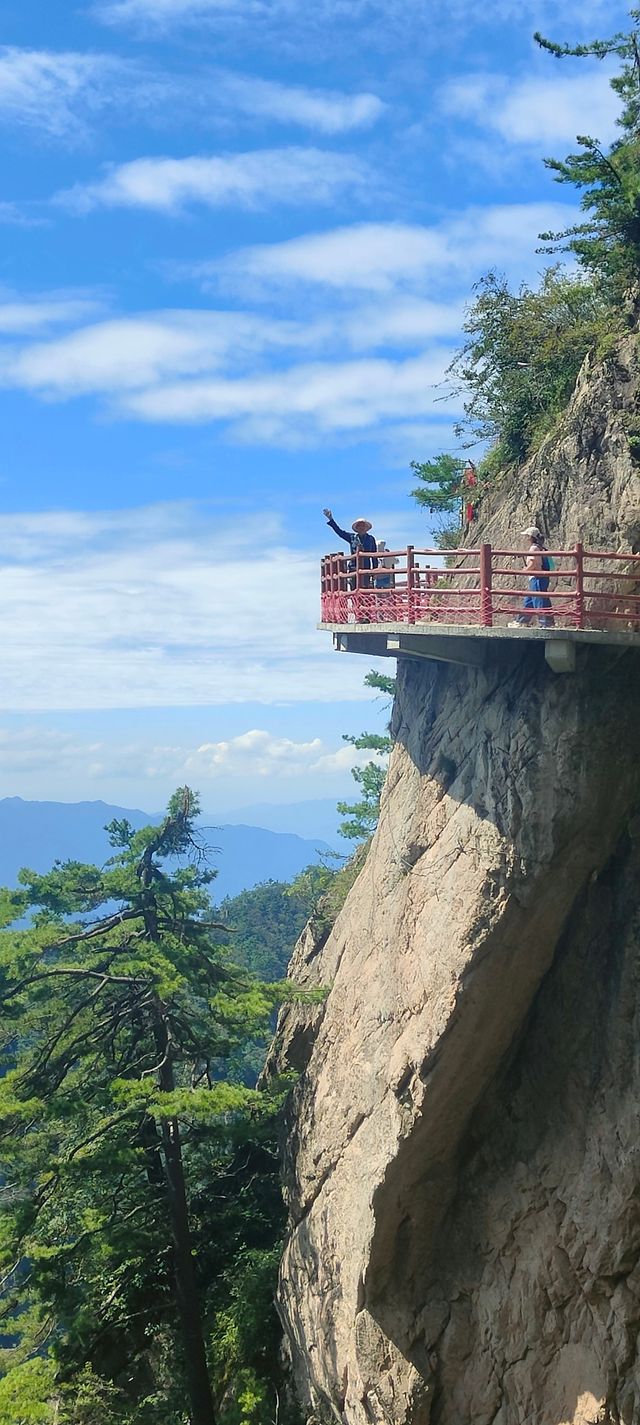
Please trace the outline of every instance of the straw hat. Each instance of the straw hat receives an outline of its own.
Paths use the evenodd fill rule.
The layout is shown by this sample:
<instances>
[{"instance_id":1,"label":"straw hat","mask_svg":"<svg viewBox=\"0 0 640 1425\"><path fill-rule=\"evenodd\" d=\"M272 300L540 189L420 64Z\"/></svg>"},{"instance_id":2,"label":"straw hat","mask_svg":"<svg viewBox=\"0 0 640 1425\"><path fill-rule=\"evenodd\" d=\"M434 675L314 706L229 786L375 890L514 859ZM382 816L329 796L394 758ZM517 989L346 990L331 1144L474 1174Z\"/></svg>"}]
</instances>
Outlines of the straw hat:
<instances>
[{"instance_id":1,"label":"straw hat","mask_svg":"<svg viewBox=\"0 0 640 1425\"><path fill-rule=\"evenodd\" d=\"M352 524L352 529L356 530L363 526L366 532L372 528L372 523L368 520L364 518L359 518L354 520Z\"/></svg>"}]
</instances>

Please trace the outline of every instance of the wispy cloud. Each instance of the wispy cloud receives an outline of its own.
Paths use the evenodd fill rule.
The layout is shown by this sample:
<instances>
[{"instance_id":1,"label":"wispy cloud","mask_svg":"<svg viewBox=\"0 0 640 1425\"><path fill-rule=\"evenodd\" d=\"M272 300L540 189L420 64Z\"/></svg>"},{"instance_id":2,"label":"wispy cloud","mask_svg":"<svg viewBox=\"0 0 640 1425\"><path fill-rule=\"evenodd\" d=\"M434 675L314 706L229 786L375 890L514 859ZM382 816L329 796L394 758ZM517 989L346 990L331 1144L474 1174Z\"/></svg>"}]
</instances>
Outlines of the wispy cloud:
<instances>
[{"instance_id":1,"label":"wispy cloud","mask_svg":"<svg viewBox=\"0 0 640 1425\"><path fill-rule=\"evenodd\" d=\"M131 24L146 22L162 27L201 19L206 16L214 17L235 12L259 14L268 10L269 0L240 0L98 0L93 8L97 15L108 22Z\"/></svg>"},{"instance_id":2,"label":"wispy cloud","mask_svg":"<svg viewBox=\"0 0 640 1425\"><path fill-rule=\"evenodd\" d=\"M406 360L373 359L299 365L267 375L259 375L233 380L221 379L183 382L134 393L122 398L125 409L147 421L187 423L225 420L240 425L239 434L270 443L284 440L292 433L304 432L316 439L326 434L372 431L386 421L432 413L452 351L440 350Z\"/></svg>"},{"instance_id":3,"label":"wispy cloud","mask_svg":"<svg viewBox=\"0 0 640 1425\"><path fill-rule=\"evenodd\" d=\"M248 310L167 310L80 324L61 335L5 343L0 352L0 384L58 400L91 393L106 399L110 414L161 424L220 423L232 440L292 448L334 438L342 441L387 436L391 427L417 421L452 421L459 412L447 399L446 374L462 325L464 300L474 280L491 265L501 267L516 280L536 275L535 240L541 230L566 226L575 213L568 205L532 203L471 209L437 225L361 224L244 250L221 263L199 265L198 275L255 290L263 297L294 313L289 320ZM45 305L32 313L10 305L5 323L25 332L50 316ZM337 300L327 303L324 293L328 287Z\"/></svg>"},{"instance_id":4,"label":"wispy cloud","mask_svg":"<svg viewBox=\"0 0 640 1425\"><path fill-rule=\"evenodd\" d=\"M0 706L13 710L217 705L247 701L269 704L363 696L361 670L341 666L315 632L318 596L316 551L287 547L278 521L265 513L225 527L204 509L175 504L106 514L78 512L0 517L0 591L5 623Z\"/></svg>"},{"instance_id":5,"label":"wispy cloud","mask_svg":"<svg viewBox=\"0 0 640 1425\"><path fill-rule=\"evenodd\" d=\"M5 293L0 288L0 336L25 336L61 325L68 325L85 321L101 309L102 303L93 297L63 293L16 299L13 294Z\"/></svg>"},{"instance_id":6,"label":"wispy cloud","mask_svg":"<svg viewBox=\"0 0 640 1425\"><path fill-rule=\"evenodd\" d=\"M197 264L191 271L205 281L216 278L242 282L248 278L270 286L297 283L322 285L329 288L386 292L403 287L439 283L446 275L459 279L490 266L503 265L510 270L526 261L530 266L539 231L561 227L575 219L575 209L564 203L499 204L469 209L432 227L394 223L371 223L355 224L274 244L246 248L218 262Z\"/></svg>"},{"instance_id":7,"label":"wispy cloud","mask_svg":"<svg viewBox=\"0 0 640 1425\"><path fill-rule=\"evenodd\" d=\"M36 343L13 354L5 353L0 373L1 382L60 400L92 392L111 398L112 410L147 422L181 424L218 422L229 426L234 439L289 445L313 443L326 437L376 431L389 422L438 412L444 373L453 353L449 345L434 344L432 349L406 359L385 357L298 362L265 370L255 369L261 353L309 347L310 333L302 324L295 330L276 323L245 321L247 346L243 362L241 351L243 320L237 322L238 340L234 342L231 321L220 332L203 317L201 322L126 320L101 323L59 339ZM410 314L390 307L383 312L345 319L343 340L355 346L386 345L395 326L402 329ZM409 346L422 346L428 334L417 325L406 339ZM436 326L433 310L423 313L424 327ZM442 316L439 324L450 332L455 322ZM248 366L248 374L228 374L239 365ZM318 340L328 345L328 331L319 329ZM367 336L367 320L372 324L371 341Z\"/></svg>"},{"instance_id":8,"label":"wispy cloud","mask_svg":"<svg viewBox=\"0 0 640 1425\"><path fill-rule=\"evenodd\" d=\"M129 207L173 214L190 204L250 208L272 203L324 205L333 201L341 194L361 192L370 177L366 165L356 157L313 148L286 147L208 157L171 158L167 157L142 158L111 168L103 178L92 184L78 185L58 195L57 201L80 214L97 207Z\"/></svg>"},{"instance_id":9,"label":"wispy cloud","mask_svg":"<svg viewBox=\"0 0 640 1425\"><path fill-rule=\"evenodd\" d=\"M616 119L620 111L620 101L610 87L608 70L590 67L577 73L552 71L547 75L514 79L498 74L467 73L442 90L440 98L444 110L459 119L470 118L479 128L495 132L510 145L527 145L539 148L551 145L574 143L577 134L589 133L607 144L616 134Z\"/></svg>"},{"instance_id":10,"label":"wispy cloud","mask_svg":"<svg viewBox=\"0 0 640 1425\"><path fill-rule=\"evenodd\" d=\"M248 312L168 311L97 322L45 340L8 344L0 354L0 384L33 392L47 399L66 399L92 393L107 398L112 413L132 415L145 421L183 423L218 422L228 426L232 440L273 443L291 447L313 444L329 433L349 437L431 410L451 352L450 341L463 320L460 305L416 299L373 301L312 320L284 321ZM38 311L7 308L6 326L38 321ZM344 359L346 350L354 353L386 351L384 359ZM311 351L324 355L324 361L309 362ZM408 350L419 353L412 360L397 358Z\"/></svg>"},{"instance_id":11,"label":"wispy cloud","mask_svg":"<svg viewBox=\"0 0 640 1425\"><path fill-rule=\"evenodd\" d=\"M388 31L400 26L428 32L429 25L442 16L452 21L485 24L514 17L538 23L557 18L557 0L488 0L480 9L473 0L347 0L319 0L311 7L304 0L94 0L94 10L98 17L110 23L162 29L208 20L214 23L273 23L281 21L291 25L315 22L320 26L332 21L341 25L365 20L370 27L384 23ZM562 21L582 21L592 23L608 15L612 0L564 0Z\"/></svg>"},{"instance_id":12,"label":"wispy cloud","mask_svg":"<svg viewBox=\"0 0 640 1425\"><path fill-rule=\"evenodd\" d=\"M48 225L48 219L34 211L28 206L21 206L15 202L3 201L0 205L0 225L13 227L34 228Z\"/></svg>"},{"instance_id":13,"label":"wispy cloud","mask_svg":"<svg viewBox=\"0 0 640 1425\"><path fill-rule=\"evenodd\" d=\"M253 362L264 352L306 346L311 336L301 323L279 321L241 312L167 311L94 323L55 339L5 351L0 357L0 378L2 382L51 395L71 396L91 392L108 393L148 387L172 377L189 376ZM31 309L26 309L23 320L28 322ZM0 332L3 319L0 305Z\"/></svg>"},{"instance_id":14,"label":"wispy cloud","mask_svg":"<svg viewBox=\"0 0 640 1425\"><path fill-rule=\"evenodd\" d=\"M173 785L189 780L207 788L229 778L251 778L294 782L300 777L320 778L347 771L372 759L372 752L362 752L349 745L332 747L319 737L307 741L275 736L265 729L253 728L230 738L191 745L185 742L161 743L145 740L114 743L80 736L75 732L29 726L18 729L0 726L0 771L5 775L74 773L90 783L134 777L152 783L170 781Z\"/></svg>"},{"instance_id":15,"label":"wispy cloud","mask_svg":"<svg viewBox=\"0 0 640 1425\"><path fill-rule=\"evenodd\" d=\"M42 50L5 46L0 48L0 123L39 132L42 137L50 140L64 138L66 142L84 142L94 124L106 109L126 108L127 112L144 110L159 103L173 86L173 82L147 72L133 61L104 53Z\"/></svg>"},{"instance_id":16,"label":"wispy cloud","mask_svg":"<svg viewBox=\"0 0 640 1425\"><path fill-rule=\"evenodd\" d=\"M369 127L383 114L386 105L373 93L346 94L334 91L308 88L264 80L257 77L220 71L215 77L214 93L216 103L250 117L258 117L281 123L299 125L321 133L334 134Z\"/></svg>"}]
</instances>

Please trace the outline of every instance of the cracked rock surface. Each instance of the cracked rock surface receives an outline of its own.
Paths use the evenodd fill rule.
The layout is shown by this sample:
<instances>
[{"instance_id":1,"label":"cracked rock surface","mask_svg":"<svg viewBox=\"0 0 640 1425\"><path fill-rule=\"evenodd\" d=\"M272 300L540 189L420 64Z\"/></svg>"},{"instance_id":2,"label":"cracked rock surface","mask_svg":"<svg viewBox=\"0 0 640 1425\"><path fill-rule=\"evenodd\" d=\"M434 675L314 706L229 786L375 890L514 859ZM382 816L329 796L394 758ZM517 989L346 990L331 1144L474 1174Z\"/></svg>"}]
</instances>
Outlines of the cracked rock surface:
<instances>
[{"instance_id":1,"label":"cracked rock surface","mask_svg":"<svg viewBox=\"0 0 640 1425\"><path fill-rule=\"evenodd\" d=\"M378 830L364 865L328 938L302 937L290 971L303 985L324 984L327 999L312 1007L289 1005L281 1013L274 1060L301 1072L290 1106L285 1174L291 1221L280 1281L280 1307L300 1398L309 1415L361 1425L586 1425L594 1421L640 1425L640 876L640 652L602 647L580 647L576 673L558 677L547 668L540 644L493 644L483 669L401 661L393 727L395 741ZM617 370L586 375L565 425L541 454L553 472L562 455L582 462L556 515L562 537L591 537L576 513L576 481L598 543L630 550L640 529L640 482L620 433L620 412L635 401L635 374L628 346L624 382ZM501 515L494 502L483 518L521 527L530 520L533 487L541 492L532 517L542 518L544 489L559 490L563 482L533 461Z\"/></svg>"}]
</instances>

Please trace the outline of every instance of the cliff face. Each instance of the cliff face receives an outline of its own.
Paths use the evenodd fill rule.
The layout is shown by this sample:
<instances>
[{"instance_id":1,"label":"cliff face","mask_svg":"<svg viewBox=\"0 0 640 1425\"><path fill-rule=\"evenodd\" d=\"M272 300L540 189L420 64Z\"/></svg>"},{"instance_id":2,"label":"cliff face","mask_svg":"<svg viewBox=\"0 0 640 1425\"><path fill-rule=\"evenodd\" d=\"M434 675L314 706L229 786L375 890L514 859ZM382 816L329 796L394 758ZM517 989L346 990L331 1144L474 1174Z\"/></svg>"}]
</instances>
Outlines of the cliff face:
<instances>
[{"instance_id":1,"label":"cliff face","mask_svg":"<svg viewBox=\"0 0 640 1425\"><path fill-rule=\"evenodd\" d=\"M494 645L483 669L406 662L400 663L392 756L380 823L365 865L327 941L319 946L303 936L291 970L297 980L328 986L326 1002L312 1011L290 1006L281 1016L276 1056L303 1071L291 1105L285 1175L292 1221L281 1274L280 1305L300 1397L308 1411L360 1425L578 1425L597 1420L640 1423L640 1005L640 772L638 715L640 652L581 647L576 673L559 678L546 667L541 646ZM635 343L629 338L613 368L585 373L563 427L519 477L486 503L475 537L494 539L540 518L555 544L576 539L629 551L640 543L640 479L627 447L626 424L636 399Z\"/></svg>"}]
</instances>

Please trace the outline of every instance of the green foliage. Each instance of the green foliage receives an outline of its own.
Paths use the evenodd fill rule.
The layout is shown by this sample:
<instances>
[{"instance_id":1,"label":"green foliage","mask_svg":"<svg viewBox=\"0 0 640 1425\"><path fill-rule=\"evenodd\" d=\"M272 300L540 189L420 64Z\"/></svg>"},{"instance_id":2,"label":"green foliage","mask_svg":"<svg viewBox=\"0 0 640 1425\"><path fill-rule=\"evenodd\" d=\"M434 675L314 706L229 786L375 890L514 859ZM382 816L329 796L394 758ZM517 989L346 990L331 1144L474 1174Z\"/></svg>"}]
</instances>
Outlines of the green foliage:
<instances>
[{"instance_id":1,"label":"green foliage","mask_svg":"<svg viewBox=\"0 0 640 1425\"><path fill-rule=\"evenodd\" d=\"M364 841L358 847L354 854L347 859L334 854L332 858L337 864L314 864L304 869L292 884L292 891L302 893L310 900L310 919L313 932L317 938L329 932L350 891L364 862L369 841Z\"/></svg>"},{"instance_id":2,"label":"green foliage","mask_svg":"<svg viewBox=\"0 0 640 1425\"><path fill-rule=\"evenodd\" d=\"M442 521L439 527L434 531L434 542L436 547L440 550L444 551L455 550L460 547L461 539L461 533L459 521Z\"/></svg>"},{"instance_id":3,"label":"green foliage","mask_svg":"<svg viewBox=\"0 0 640 1425\"><path fill-rule=\"evenodd\" d=\"M383 674L376 670L371 670L365 675L364 682L365 686L373 688L383 693L388 697L393 698L396 690L396 679L388 675Z\"/></svg>"},{"instance_id":4,"label":"green foliage","mask_svg":"<svg viewBox=\"0 0 640 1425\"><path fill-rule=\"evenodd\" d=\"M197 800L186 787L172 797L164 823L135 832L124 821L110 826L114 855L104 868L56 863L48 875L21 872L22 904L32 915L27 929L7 927L0 934L0 995L3 1029L0 1047L0 1174L5 1184L0 1244L0 1274L6 1279L0 1329L12 1333L2 1359L10 1389L17 1391L25 1422L47 1420L47 1391L54 1371L61 1425L70 1409L72 1424L184 1425L188 1401L206 1382L205 1323L214 1317L225 1273L245 1240L271 1248L281 1229L282 1211L273 1146L275 1099L224 1075L246 1041L265 1037L280 991L233 964L211 911L206 849L195 827ZM214 1415L202 1401L191 1417L207 1425Z\"/></svg>"},{"instance_id":5,"label":"green foliage","mask_svg":"<svg viewBox=\"0 0 640 1425\"><path fill-rule=\"evenodd\" d=\"M354 803L342 801L337 804L337 809L346 819L341 823L340 834L346 839L358 841L368 840L375 829L379 816L380 800L386 776L386 761L373 760L360 767L352 768L352 775L360 791L360 799ZM388 734L382 735L364 732L358 736L343 735L343 739L359 750L370 750L387 759L392 747L392 739ZM365 685L376 688L390 696L395 694L396 680L372 670L365 676Z\"/></svg>"},{"instance_id":6,"label":"green foliage","mask_svg":"<svg viewBox=\"0 0 640 1425\"><path fill-rule=\"evenodd\" d=\"M457 432L478 441L492 441L494 462L501 466L521 462L565 408L584 358L605 336L610 328L611 316L602 296L590 282L564 274L556 267L546 272L537 290L524 285L513 294L505 278L491 271L477 284L475 301L468 312L464 327L468 339L449 369L458 395L463 396L465 417Z\"/></svg>"},{"instance_id":7,"label":"green foliage","mask_svg":"<svg viewBox=\"0 0 640 1425\"><path fill-rule=\"evenodd\" d=\"M283 980L295 944L313 908L314 897L301 886L297 892L287 883L266 881L236 896L226 898L214 908L213 915L228 927L227 944L228 953L235 963L263 981L274 982ZM254 1085L264 1065L265 1052L274 1024L273 1016L264 1033L253 1039L248 1034L227 1059L225 1074L248 1087Z\"/></svg>"},{"instance_id":8,"label":"green foliage","mask_svg":"<svg viewBox=\"0 0 640 1425\"><path fill-rule=\"evenodd\" d=\"M215 907L214 916L229 926L228 945L234 961L265 981L276 981L283 978L295 943L310 913L310 902L302 890L292 893L290 884L268 880L236 896L226 898Z\"/></svg>"},{"instance_id":9,"label":"green foliage","mask_svg":"<svg viewBox=\"0 0 640 1425\"><path fill-rule=\"evenodd\" d=\"M439 520L433 536L438 548L458 545L460 541L460 523L462 488L462 478L465 462L460 458L447 453L441 453L431 461L425 462L411 461L410 468L423 484L410 491L411 495L421 507L426 507L429 513L439 515Z\"/></svg>"},{"instance_id":10,"label":"green foliage","mask_svg":"<svg viewBox=\"0 0 640 1425\"><path fill-rule=\"evenodd\" d=\"M55 1373L51 1362L48 1358L37 1357L12 1367L0 1380L0 1425L52 1425L56 1415L55 1386Z\"/></svg>"},{"instance_id":11,"label":"green foliage","mask_svg":"<svg viewBox=\"0 0 640 1425\"><path fill-rule=\"evenodd\" d=\"M459 511L461 494L461 479L465 464L463 460L450 454L441 453L431 461L423 462L411 461L410 467L422 484L411 491L412 496L418 504L427 508L430 513L442 512L449 513Z\"/></svg>"},{"instance_id":12,"label":"green foliage","mask_svg":"<svg viewBox=\"0 0 640 1425\"><path fill-rule=\"evenodd\" d=\"M223 1282L226 1298L226 1306L215 1314L212 1338L212 1367L218 1395L223 1402L221 1417L222 1425L269 1425L272 1418L272 1402L267 1382L274 1375L280 1339L280 1332L273 1303L280 1255L278 1248L242 1250L235 1259Z\"/></svg>"},{"instance_id":13,"label":"green foliage","mask_svg":"<svg viewBox=\"0 0 640 1425\"><path fill-rule=\"evenodd\" d=\"M535 38L539 45L558 59L595 56L599 59L615 56L622 61L620 71L611 81L611 86L621 100L620 135L606 153L596 138L587 135L577 136L579 152L571 154L563 161L551 158L544 161L559 183L570 185L582 193L581 205L588 218L560 233L545 233L540 236L548 245L545 250L571 252L585 270L601 284L611 305L619 309L640 276L640 8L631 8L631 31L583 45L559 45L536 33Z\"/></svg>"},{"instance_id":14,"label":"green foliage","mask_svg":"<svg viewBox=\"0 0 640 1425\"><path fill-rule=\"evenodd\" d=\"M352 768L352 775L358 786L361 795L359 800L353 803L338 802L337 809L346 819L341 823L340 832L344 838L361 841L370 837L375 829L379 816L380 800L386 776L386 766L372 760L361 767ZM383 750L380 744L385 743L384 750L389 751L391 746L390 739L371 736L371 742L364 733L360 738L345 737L345 741L349 741L359 748L372 747L377 751Z\"/></svg>"}]
</instances>

